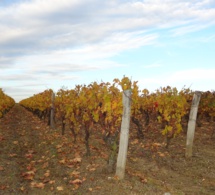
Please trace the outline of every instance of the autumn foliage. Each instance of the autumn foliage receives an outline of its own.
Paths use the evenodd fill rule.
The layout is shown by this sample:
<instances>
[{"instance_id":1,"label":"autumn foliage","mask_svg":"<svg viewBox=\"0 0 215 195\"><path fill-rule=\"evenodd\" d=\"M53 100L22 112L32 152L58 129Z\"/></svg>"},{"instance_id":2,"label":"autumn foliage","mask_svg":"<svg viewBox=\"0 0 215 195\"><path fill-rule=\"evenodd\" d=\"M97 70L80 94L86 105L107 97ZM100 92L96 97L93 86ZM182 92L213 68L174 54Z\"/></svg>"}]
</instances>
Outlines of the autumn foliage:
<instances>
[{"instance_id":1,"label":"autumn foliage","mask_svg":"<svg viewBox=\"0 0 215 195\"><path fill-rule=\"evenodd\" d=\"M191 180L199 175L199 185L210 185L211 178L205 174L205 170L213 172L214 159L208 160L213 154L194 161L184 162L184 133L187 129L182 126L188 122L193 93L190 89L184 88L180 90L169 86L160 88L152 93L146 89L140 90L137 82L126 77L122 79L114 79L112 83L102 82L94 82L87 85L78 85L73 89L61 89L56 92L54 103L51 98L54 90L47 90L21 101L20 105L16 104L11 111L1 119L0 128L1 159L0 168L1 179L0 186L1 192L9 192L28 193L35 192L35 194L62 193L66 194L78 192L85 194L93 192L99 194L103 190L108 193L115 186L116 191L111 194L116 194L120 188L124 194L136 192L142 194L143 190L147 189L156 193L157 188L153 191L151 179L156 177L156 184L163 183L162 193L167 192L166 184L159 181L169 181L169 185L175 176L178 191L178 178L184 174L187 179L188 174L186 166L198 171L197 175L192 174ZM123 112L122 101L122 95L126 89L131 89L132 93L131 100L131 125L129 137L128 164L126 168L126 183L118 182L118 178L111 173L104 169L116 156L118 150L119 133L121 126L121 120ZM215 105L214 92L202 92L202 98L199 105L199 117L213 121ZM198 146L198 155L202 147L212 145L208 137L201 141L199 140L212 130L212 126L208 121L206 128L197 130ZM25 108L44 120L49 119L52 102L54 105L56 129L50 128L42 121L23 108ZM197 161L200 161L199 171L196 166ZM11 179L17 178L19 185ZM171 186L170 192L177 194ZM12 175L15 170L14 176L9 179L8 175ZM1 97L0 102L7 103ZM91 156L85 157L85 151ZM188 183L180 181L180 185ZM170 140L175 141L170 146ZM171 169L171 174L165 174ZM155 161L161 163L156 166ZM200 176L199 172L204 167ZM134 186L139 182L139 186Z\"/></svg>"},{"instance_id":2,"label":"autumn foliage","mask_svg":"<svg viewBox=\"0 0 215 195\"><path fill-rule=\"evenodd\" d=\"M62 125L62 134L64 134L66 125L68 125L73 134L75 140L80 131L84 129L87 152L90 155L90 151L88 143L91 132L96 130L95 124L99 125L101 134L105 136L115 135L120 130L122 111L122 94L124 90L131 89L132 91L132 98L131 119L137 128L137 134L140 139L144 137L143 129L147 129L151 120L161 125L160 135L166 136L167 144L167 148L171 139L174 138L181 133L183 129L182 122L185 119L187 123L192 100L193 92L189 89L184 88L180 90L169 86L158 89L155 92L151 93L146 89L140 91L137 80L132 82L128 77L124 77L120 80L115 78L112 83L113 84L102 82L100 83L94 82L88 85L78 85L73 89L61 89L56 93L55 106L55 113L56 119L60 120ZM20 104L41 116L49 110L51 105L51 98L52 90L48 90L21 101ZM200 114L207 115L213 117L215 108L214 101L214 93L208 92L203 94L203 99L200 103ZM145 124L142 123L144 118Z\"/></svg>"},{"instance_id":3,"label":"autumn foliage","mask_svg":"<svg viewBox=\"0 0 215 195\"><path fill-rule=\"evenodd\" d=\"M3 115L7 112L13 107L15 103L14 99L4 93L0 87L0 118L4 116Z\"/></svg>"}]
</instances>

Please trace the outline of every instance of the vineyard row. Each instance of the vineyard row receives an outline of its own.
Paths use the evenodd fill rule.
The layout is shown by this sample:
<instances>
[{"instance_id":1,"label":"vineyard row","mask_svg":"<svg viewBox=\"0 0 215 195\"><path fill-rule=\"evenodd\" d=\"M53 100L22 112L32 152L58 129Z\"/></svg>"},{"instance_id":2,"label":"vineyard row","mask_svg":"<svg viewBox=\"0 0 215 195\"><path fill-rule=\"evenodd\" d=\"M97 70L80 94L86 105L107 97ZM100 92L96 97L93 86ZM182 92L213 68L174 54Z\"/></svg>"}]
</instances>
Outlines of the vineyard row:
<instances>
[{"instance_id":1,"label":"vineyard row","mask_svg":"<svg viewBox=\"0 0 215 195\"><path fill-rule=\"evenodd\" d=\"M2 118L15 104L15 103L14 99L4 93L2 89L0 87L0 118Z\"/></svg>"},{"instance_id":2,"label":"vineyard row","mask_svg":"<svg viewBox=\"0 0 215 195\"><path fill-rule=\"evenodd\" d=\"M184 88L179 91L177 89L168 86L157 90L153 93L149 93L148 89L140 90L137 81L131 82L129 78L125 77L122 80L114 79L113 84L102 82L100 83L94 82L87 86L85 85L78 85L73 89L69 90L65 89L60 89L56 94L54 106L51 98L53 93L51 89L35 95L20 102L21 105L38 115L41 118L50 117L51 108L53 108L55 112L55 120L60 120L62 127L62 134L64 134L65 129L65 125L68 125L73 134L75 141L78 134L83 130L85 134L86 147L88 154L90 153L89 142L89 137L92 132L101 133L106 141L111 137L114 139L117 136L120 129L123 108L122 105L122 95L125 90L129 89L132 91L131 104L131 120L136 126L138 137L143 139L144 135L144 130L148 129L153 130L153 128L150 129L150 121L160 124L161 129L153 131L157 131L166 137L168 147L170 140L180 134L186 127L189 117L189 113L194 92L189 89ZM199 107L199 117L209 117L213 120L215 113L215 92L203 92Z\"/></svg>"}]
</instances>

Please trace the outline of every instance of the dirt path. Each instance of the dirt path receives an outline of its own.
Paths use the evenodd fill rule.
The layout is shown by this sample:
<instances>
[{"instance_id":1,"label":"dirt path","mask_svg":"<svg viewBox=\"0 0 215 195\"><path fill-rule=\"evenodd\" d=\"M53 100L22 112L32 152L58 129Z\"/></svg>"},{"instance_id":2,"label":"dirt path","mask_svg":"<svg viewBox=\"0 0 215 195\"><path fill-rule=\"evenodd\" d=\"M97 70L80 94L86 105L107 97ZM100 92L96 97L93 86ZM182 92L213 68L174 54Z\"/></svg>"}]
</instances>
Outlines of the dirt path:
<instances>
[{"instance_id":1,"label":"dirt path","mask_svg":"<svg viewBox=\"0 0 215 195\"><path fill-rule=\"evenodd\" d=\"M59 161L62 156L57 154L58 146L64 142L61 137L58 141L59 133L55 130L53 130L48 127L45 122L40 120L35 116L19 105L17 103L0 121L0 194L29 194L33 195L44 194L56 194L52 191L59 185L60 186L63 181L63 176L65 173L65 169L59 166ZM48 188L44 189L46 184L50 184ZM49 175L53 172L52 177ZM55 139L55 142L51 141ZM57 186L53 186L55 183Z\"/></svg>"},{"instance_id":2,"label":"dirt path","mask_svg":"<svg viewBox=\"0 0 215 195\"><path fill-rule=\"evenodd\" d=\"M92 157L85 157L85 146L83 140L83 135L80 135L77 143L73 143L72 134L67 130L65 136L61 136L61 132L59 128L54 130L49 128L46 123L40 120L22 107L17 104L0 121L0 195L17 195L21 194L38 195L45 195L60 194L71 195L76 194L80 195L91 194L107 195L111 194L118 195L152 195L162 195L168 192L172 195L211 195L215 194L215 150L214 139L210 139L211 124L206 122L202 126L198 128L195 136L194 157L188 161L184 157L185 135L176 138L167 150L163 147L162 138L159 133L154 135L146 132L146 136L144 140L137 140L132 132L135 132L132 126L126 169L126 175L124 180L120 181L112 174L105 172L106 161L109 154L105 145L96 130L91 136L90 146L92 153Z\"/></svg>"},{"instance_id":3,"label":"dirt path","mask_svg":"<svg viewBox=\"0 0 215 195\"><path fill-rule=\"evenodd\" d=\"M30 167L28 171L27 167L29 162L29 158L34 154L35 146L39 144L39 139L38 134L41 133L37 130L41 127L41 122L35 117L30 113L23 108L16 104L11 110L4 118L0 120L0 160L1 158L0 165L0 189L2 190L2 194L19 194L22 190L25 191L24 176L24 172L31 171Z\"/></svg>"}]
</instances>

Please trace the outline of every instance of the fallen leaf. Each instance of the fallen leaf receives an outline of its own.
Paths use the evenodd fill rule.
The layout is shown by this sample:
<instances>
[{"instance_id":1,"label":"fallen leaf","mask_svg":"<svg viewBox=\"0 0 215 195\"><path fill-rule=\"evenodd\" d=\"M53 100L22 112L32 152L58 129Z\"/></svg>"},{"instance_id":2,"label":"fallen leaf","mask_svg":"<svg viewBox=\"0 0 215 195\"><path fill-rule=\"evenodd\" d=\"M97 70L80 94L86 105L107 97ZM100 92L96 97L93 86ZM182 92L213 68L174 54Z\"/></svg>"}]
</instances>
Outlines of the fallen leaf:
<instances>
[{"instance_id":1,"label":"fallen leaf","mask_svg":"<svg viewBox=\"0 0 215 195\"><path fill-rule=\"evenodd\" d=\"M163 145L159 143L158 143L153 143L152 146L157 147L159 147Z\"/></svg>"},{"instance_id":2,"label":"fallen leaf","mask_svg":"<svg viewBox=\"0 0 215 195\"><path fill-rule=\"evenodd\" d=\"M145 184L146 182L147 184L147 179L146 178L142 179L140 177L140 181Z\"/></svg>"},{"instance_id":3,"label":"fallen leaf","mask_svg":"<svg viewBox=\"0 0 215 195\"><path fill-rule=\"evenodd\" d=\"M61 148L60 148L56 151L59 153L63 152Z\"/></svg>"},{"instance_id":4,"label":"fallen leaf","mask_svg":"<svg viewBox=\"0 0 215 195\"><path fill-rule=\"evenodd\" d=\"M44 175L45 177L49 177L50 176L50 172L46 172Z\"/></svg>"},{"instance_id":5,"label":"fallen leaf","mask_svg":"<svg viewBox=\"0 0 215 195\"><path fill-rule=\"evenodd\" d=\"M91 188L87 189L91 192L93 191L93 188Z\"/></svg>"},{"instance_id":6,"label":"fallen leaf","mask_svg":"<svg viewBox=\"0 0 215 195\"><path fill-rule=\"evenodd\" d=\"M73 168L75 166L72 164L67 165L68 168Z\"/></svg>"},{"instance_id":7,"label":"fallen leaf","mask_svg":"<svg viewBox=\"0 0 215 195\"><path fill-rule=\"evenodd\" d=\"M29 164L27 167L28 172L29 171L33 171L36 172L36 168L34 166L36 165L32 164Z\"/></svg>"},{"instance_id":8,"label":"fallen leaf","mask_svg":"<svg viewBox=\"0 0 215 195\"><path fill-rule=\"evenodd\" d=\"M4 185L0 185L0 190L4 190L8 188L8 186Z\"/></svg>"},{"instance_id":9,"label":"fallen leaf","mask_svg":"<svg viewBox=\"0 0 215 195\"><path fill-rule=\"evenodd\" d=\"M63 159L58 162L61 164L65 164L66 160L64 159Z\"/></svg>"},{"instance_id":10,"label":"fallen leaf","mask_svg":"<svg viewBox=\"0 0 215 195\"><path fill-rule=\"evenodd\" d=\"M61 148L63 145L57 145L56 148L57 149Z\"/></svg>"},{"instance_id":11,"label":"fallen leaf","mask_svg":"<svg viewBox=\"0 0 215 195\"><path fill-rule=\"evenodd\" d=\"M75 183L72 189L72 190L76 190L79 189L80 186L76 184Z\"/></svg>"},{"instance_id":12,"label":"fallen leaf","mask_svg":"<svg viewBox=\"0 0 215 195\"><path fill-rule=\"evenodd\" d=\"M42 181L45 185L45 183L49 183L50 181L50 179L46 178L41 178Z\"/></svg>"},{"instance_id":13,"label":"fallen leaf","mask_svg":"<svg viewBox=\"0 0 215 195\"><path fill-rule=\"evenodd\" d=\"M55 184L55 180L51 180L50 182L49 180L49 184Z\"/></svg>"},{"instance_id":14,"label":"fallen leaf","mask_svg":"<svg viewBox=\"0 0 215 195\"><path fill-rule=\"evenodd\" d=\"M134 162L135 162L139 159L137 158L135 158L131 157L130 159Z\"/></svg>"},{"instance_id":15,"label":"fallen leaf","mask_svg":"<svg viewBox=\"0 0 215 195\"><path fill-rule=\"evenodd\" d=\"M0 141L5 140L5 139L1 134L0 137Z\"/></svg>"},{"instance_id":16,"label":"fallen leaf","mask_svg":"<svg viewBox=\"0 0 215 195\"><path fill-rule=\"evenodd\" d=\"M44 174L45 177L49 177L50 175L50 170L47 170Z\"/></svg>"},{"instance_id":17,"label":"fallen leaf","mask_svg":"<svg viewBox=\"0 0 215 195\"><path fill-rule=\"evenodd\" d=\"M165 157L165 154L160 152L158 152L159 156L161 157Z\"/></svg>"},{"instance_id":18,"label":"fallen leaf","mask_svg":"<svg viewBox=\"0 0 215 195\"><path fill-rule=\"evenodd\" d=\"M34 171L27 171L29 172L22 173L21 176L24 177L25 180L33 180L35 173Z\"/></svg>"},{"instance_id":19,"label":"fallen leaf","mask_svg":"<svg viewBox=\"0 0 215 195\"><path fill-rule=\"evenodd\" d=\"M45 162L42 167L44 169L48 167L49 165L49 163L47 162Z\"/></svg>"},{"instance_id":20,"label":"fallen leaf","mask_svg":"<svg viewBox=\"0 0 215 195\"><path fill-rule=\"evenodd\" d=\"M119 178L116 174L113 178L116 180L119 180Z\"/></svg>"},{"instance_id":21,"label":"fallen leaf","mask_svg":"<svg viewBox=\"0 0 215 195\"><path fill-rule=\"evenodd\" d=\"M91 171L91 172L96 170L96 168L89 168L91 169L87 169L90 171Z\"/></svg>"},{"instance_id":22,"label":"fallen leaf","mask_svg":"<svg viewBox=\"0 0 215 195\"><path fill-rule=\"evenodd\" d=\"M76 180L71 181L73 180L69 181L70 184L82 184L83 181L79 179L74 179Z\"/></svg>"},{"instance_id":23,"label":"fallen leaf","mask_svg":"<svg viewBox=\"0 0 215 195\"><path fill-rule=\"evenodd\" d=\"M41 183L31 182L31 187L33 188L37 188L44 189L45 185L46 184L39 182Z\"/></svg>"},{"instance_id":24,"label":"fallen leaf","mask_svg":"<svg viewBox=\"0 0 215 195\"><path fill-rule=\"evenodd\" d=\"M72 171L74 172L70 173L70 176L73 177L79 177L80 173L79 171Z\"/></svg>"},{"instance_id":25,"label":"fallen leaf","mask_svg":"<svg viewBox=\"0 0 215 195\"><path fill-rule=\"evenodd\" d=\"M63 191L64 190L62 186L58 186L57 189L59 191Z\"/></svg>"},{"instance_id":26,"label":"fallen leaf","mask_svg":"<svg viewBox=\"0 0 215 195\"><path fill-rule=\"evenodd\" d=\"M137 144L140 142L138 141L140 140L136 139L130 143L133 144L131 145Z\"/></svg>"},{"instance_id":27,"label":"fallen leaf","mask_svg":"<svg viewBox=\"0 0 215 195\"><path fill-rule=\"evenodd\" d=\"M20 189L22 192L26 189L22 186Z\"/></svg>"},{"instance_id":28,"label":"fallen leaf","mask_svg":"<svg viewBox=\"0 0 215 195\"><path fill-rule=\"evenodd\" d=\"M16 157L18 155L14 153L13 154L9 154L10 157Z\"/></svg>"},{"instance_id":29,"label":"fallen leaf","mask_svg":"<svg viewBox=\"0 0 215 195\"><path fill-rule=\"evenodd\" d=\"M76 163L79 163L83 160L79 157L77 157L72 160L70 161Z\"/></svg>"},{"instance_id":30,"label":"fallen leaf","mask_svg":"<svg viewBox=\"0 0 215 195\"><path fill-rule=\"evenodd\" d=\"M31 153L29 154L25 154L25 157L28 158L32 158L33 156Z\"/></svg>"},{"instance_id":31,"label":"fallen leaf","mask_svg":"<svg viewBox=\"0 0 215 195\"><path fill-rule=\"evenodd\" d=\"M0 171L3 171L4 169L1 165L0 167Z\"/></svg>"}]
</instances>

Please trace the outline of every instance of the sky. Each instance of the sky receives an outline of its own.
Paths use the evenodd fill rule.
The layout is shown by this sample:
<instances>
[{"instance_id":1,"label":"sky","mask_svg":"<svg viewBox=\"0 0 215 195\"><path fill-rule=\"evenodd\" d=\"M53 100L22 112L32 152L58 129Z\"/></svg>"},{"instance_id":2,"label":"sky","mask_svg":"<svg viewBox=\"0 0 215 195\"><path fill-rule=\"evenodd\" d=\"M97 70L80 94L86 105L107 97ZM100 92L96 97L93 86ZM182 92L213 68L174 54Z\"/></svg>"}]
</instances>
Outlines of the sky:
<instances>
[{"instance_id":1,"label":"sky","mask_svg":"<svg viewBox=\"0 0 215 195\"><path fill-rule=\"evenodd\" d=\"M71 89L80 84L89 84L93 82L111 82L116 78L121 79L124 75L138 82L140 89L147 89L152 92L161 87L169 86L177 87L180 91L183 87L202 91L215 90L215 0L192 0L188 1L182 0L114 0L0 0L0 87L17 102L38 93L50 88L57 92L62 87Z\"/></svg>"}]
</instances>

